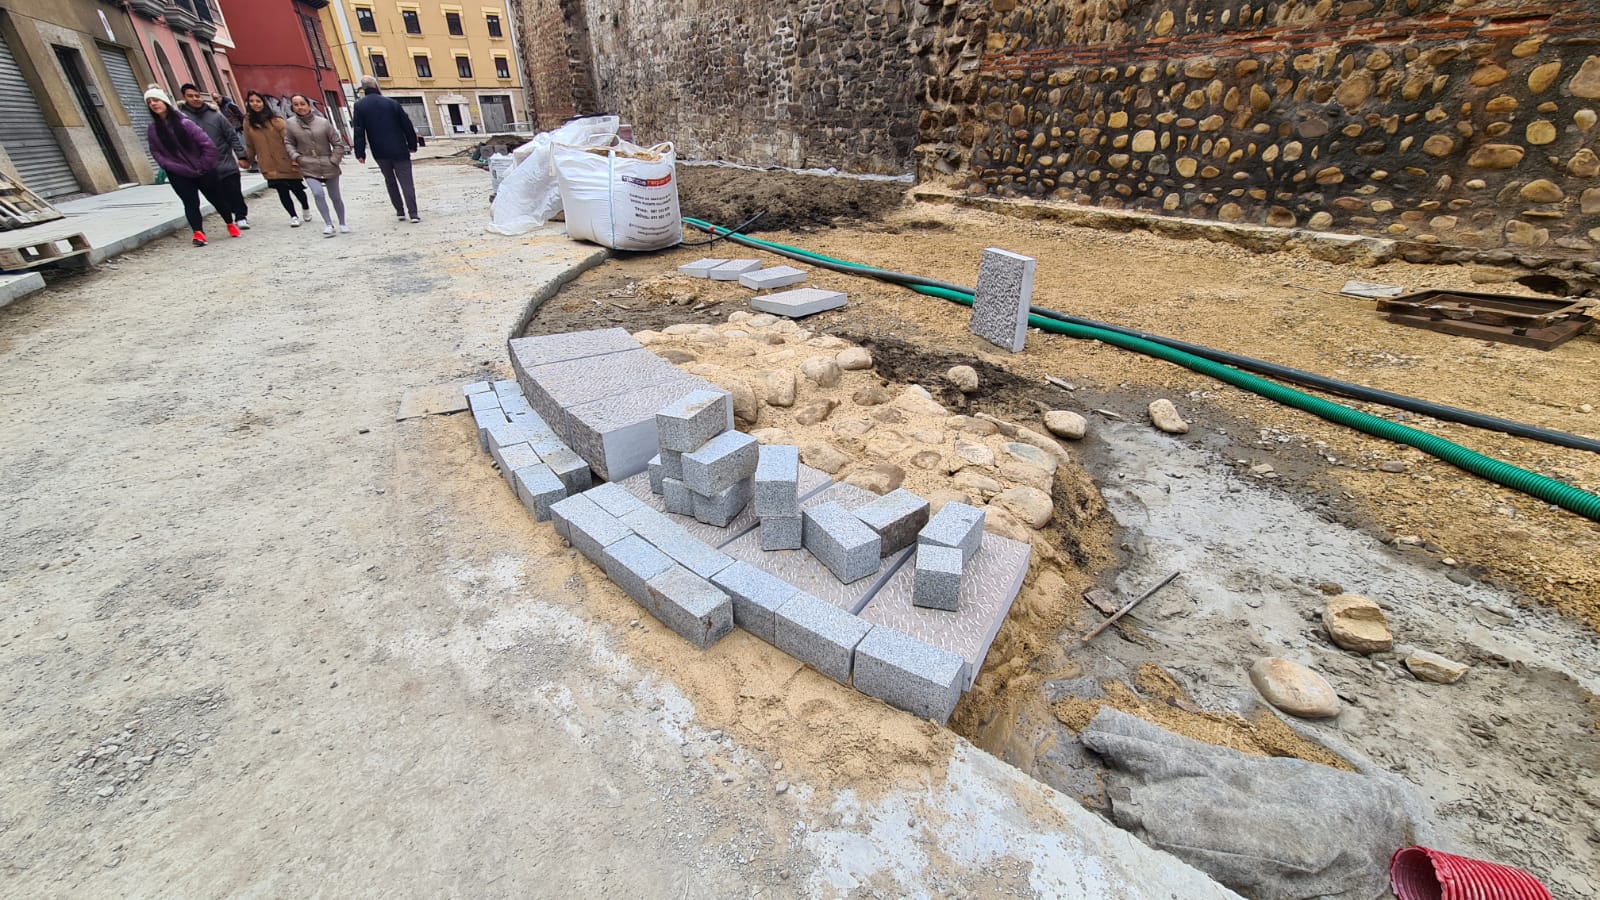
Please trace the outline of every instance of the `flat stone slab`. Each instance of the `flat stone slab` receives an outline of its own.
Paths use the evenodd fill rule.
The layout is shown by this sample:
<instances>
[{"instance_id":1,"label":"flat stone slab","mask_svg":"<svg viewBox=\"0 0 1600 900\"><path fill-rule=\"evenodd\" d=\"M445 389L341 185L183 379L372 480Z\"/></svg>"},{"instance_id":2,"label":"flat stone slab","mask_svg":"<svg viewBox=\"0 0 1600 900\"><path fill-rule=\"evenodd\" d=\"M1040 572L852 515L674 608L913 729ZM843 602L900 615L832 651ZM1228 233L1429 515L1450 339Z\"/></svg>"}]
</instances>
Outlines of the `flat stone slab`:
<instances>
[{"instance_id":1,"label":"flat stone slab","mask_svg":"<svg viewBox=\"0 0 1600 900\"><path fill-rule=\"evenodd\" d=\"M819 561L805 549L768 551L762 549L759 530L750 530L720 549L736 560L746 562L784 580L798 588L845 612L855 613L867 605L868 601L889 581L913 551L909 548L883 560L876 574L846 584L842 583Z\"/></svg>"},{"instance_id":2,"label":"flat stone slab","mask_svg":"<svg viewBox=\"0 0 1600 900\"><path fill-rule=\"evenodd\" d=\"M413 390L403 396L395 417L396 422L423 416L461 412L469 408L468 393L457 384L444 384ZM477 385L488 386L484 381L466 387L473 388ZM474 389L473 394L481 392Z\"/></svg>"},{"instance_id":3,"label":"flat stone slab","mask_svg":"<svg viewBox=\"0 0 1600 900\"><path fill-rule=\"evenodd\" d=\"M619 327L522 337L510 340L508 346L513 367L519 374L518 380L526 394L526 384L520 376L522 371L541 365L637 349L642 347L625 329Z\"/></svg>"},{"instance_id":4,"label":"flat stone slab","mask_svg":"<svg viewBox=\"0 0 1600 900\"><path fill-rule=\"evenodd\" d=\"M802 591L794 595L775 612L774 645L796 659L809 665L820 673L844 684L850 685L855 648L872 627L857 617Z\"/></svg>"},{"instance_id":5,"label":"flat stone slab","mask_svg":"<svg viewBox=\"0 0 1600 900\"><path fill-rule=\"evenodd\" d=\"M917 608L912 602L915 569L910 564L900 568L860 611L861 618L873 624L886 626L962 657L966 661L965 684L969 689L979 673L990 646L1022 586L1031 556L1031 546L993 534L984 534L981 551L968 562L962 576L958 612ZM729 554L738 559L741 555L730 549Z\"/></svg>"},{"instance_id":6,"label":"flat stone slab","mask_svg":"<svg viewBox=\"0 0 1600 900\"><path fill-rule=\"evenodd\" d=\"M1025 346L1036 262L1033 258L996 248L988 248L983 251L969 327L971 333L1012 352L1021 352Z\"/></svg>"},{"instance_id":7,"label":"flat stone slab","mask_svg":"<svg viewBox=\"0 0 1600 900\"><path fill-rule=\"evenodd\" d=\"M658 453L655 412L688 393L703 390L717 390L709 382L692 376L681 375L675 379L567 409L567 442L603 480L617 481L645 471L649 460Z\"/></svg>"},{"instance_id":8,"label":"flat stone slab","mask_svg":"<svg viewBox=\"0 0 1600 900\"><path fill-rule=\"evenodd\" d=\"M668 506L663 496L652 494L649 489L648 472L618 482L647 505L668 514L693 535L714 547L724 547L741 536L754 531L758 521L753 504L749 505L726 526L719 528L692 519L692 505L689 512L676 515ZM799 487L802 496L811 496L828 488L832 483L830 475L801 464Z\"/></svg>"},{"instance_id":9,"label":"flat stone slab","mask_svg":"<svg viewBox=\"0 0 1600 900\"><path fill-rule=\"evenodd\" d=\"M691 277L702 278L709 278L711 270L728 262L726 258L704 258L694 262L678 266L677 273Z\"/></svg>"},{"instance_id":10,"label":"flat stone slab","mask_svg":"<svg viewBox=\"0 0 1600 900\"><path fill-rule=\"evenodd\" d=\"M653 385L681 380L686 375L680 369L648 350L641 348L603 355L600 359L588 358L565 361L527 369L522 375L527 383L526 398L533 409L547 421L564 440L571 440L570 428L565 411L577 406L628 393Z\"/></svg>"},{"instance_id":11,"label":"flat stone slab","mask_svg":"<svg viewBox=\"0 0 1600 900\"><path fill-rule=\"evenodd\" d=\"M708 277L713 280L724 281L737 281L741 275L761 269L762 263L756 259L733 259L726 262L709 270Z\"/></svg>"},{"instance_id":12,"label":"flat stone slab","mask_svg":"<svg viewBox=\"0 0 1600 900\"><path fill-rule=\"evenodd\" d=\"M959 701L965 682L965 660L956 654L911 637L886 626L875 625L856 647L853 670L853 682L856 689L905 711L944 724Z\"/></svg>"},{"instance_id":13,"label":"flat stone slab","mask_svg":"<svg viewBox=\"0 0 1600 900\"><path fill-rule=\"evenodd\" d=\"M757 290L765 290L788 286L805 281L808 273L791 266L781 265L743 274L738 279L742 286Z\"/></svg>"},{"instance_id":14,"label":"flat stone slab","mask_svg":"<svg viewBox=\"0 0 1600 900\"><path fill-rule=\"evenodd\" d=\"M751 300L752 308L766 313L793 318L799 318L845 306L847 302L847 295L841 292L810 288L800 288L756 297Z\"/></svg>"}]
</instances>

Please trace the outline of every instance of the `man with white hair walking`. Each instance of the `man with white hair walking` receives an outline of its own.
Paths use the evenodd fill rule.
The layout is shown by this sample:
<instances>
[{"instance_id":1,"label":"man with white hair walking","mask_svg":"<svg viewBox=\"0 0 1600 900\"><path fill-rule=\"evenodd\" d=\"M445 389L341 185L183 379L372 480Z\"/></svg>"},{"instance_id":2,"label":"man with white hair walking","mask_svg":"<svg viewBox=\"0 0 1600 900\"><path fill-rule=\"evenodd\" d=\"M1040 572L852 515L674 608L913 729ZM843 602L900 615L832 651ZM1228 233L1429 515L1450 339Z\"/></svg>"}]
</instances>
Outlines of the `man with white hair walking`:
<instances>
[{"instance_id":1,"label":"man with white hair walking","mask_svg":"<svg viewBox=\"0 0 1600 900\"><path fill-rule=\"evenodd\" d=\"M374 158L383 174L390 199L400 221L420 222L415 193L410 155L417 150L417 135L410 118L398 102L382 95L377 79L371 76L364 76L361 80L364 96L353 106L354 156L364 165L369 144Z\"/></svg>"}]
</instances>

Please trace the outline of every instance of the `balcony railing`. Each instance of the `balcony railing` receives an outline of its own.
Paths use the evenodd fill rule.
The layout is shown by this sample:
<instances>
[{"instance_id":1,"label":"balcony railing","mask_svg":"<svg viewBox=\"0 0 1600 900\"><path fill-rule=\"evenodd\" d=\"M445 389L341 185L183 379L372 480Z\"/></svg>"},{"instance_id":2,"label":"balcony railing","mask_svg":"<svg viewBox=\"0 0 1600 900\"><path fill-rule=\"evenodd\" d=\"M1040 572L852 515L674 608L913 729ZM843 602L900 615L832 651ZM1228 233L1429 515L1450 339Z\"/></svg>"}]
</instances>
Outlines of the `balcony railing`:
<instances>
[{"instance_id":1,"label":"balcony railing","mask_svg":"<svg viewBox=\"0 0 1600 900\"><path fill-rule=\"evenodd\" d=\"M193 32L201 23L193 8L193 0L168 0L165 6L164 14L168 25L175 31L184 32Z\"/></svg>"},{"instance_id":2,"label":"balcony railing","mask_svg":"<svg viewBox=\"0 0 1600 900\"><path fill-rule=\"evenodd\" d=\"M129 0L133 13L153 19L158 19L164 15L168 4L163 0Z\"/></svg>"}]
</instances>

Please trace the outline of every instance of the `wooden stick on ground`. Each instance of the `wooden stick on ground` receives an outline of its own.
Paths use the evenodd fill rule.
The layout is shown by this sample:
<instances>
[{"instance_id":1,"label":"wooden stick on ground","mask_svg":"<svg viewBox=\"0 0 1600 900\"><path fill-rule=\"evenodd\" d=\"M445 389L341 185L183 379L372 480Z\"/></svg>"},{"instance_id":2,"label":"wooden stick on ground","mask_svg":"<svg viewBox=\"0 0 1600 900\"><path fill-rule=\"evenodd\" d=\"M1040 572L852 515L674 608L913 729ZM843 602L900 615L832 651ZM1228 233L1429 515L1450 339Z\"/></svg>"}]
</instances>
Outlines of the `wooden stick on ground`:
<instances>
[{"instance_id":1,"label":"wooden stick on ground","mask_svg":"<svg viewBox=\"0 0 1600 900\"><path fill-rule=\"evenodd\" d=\"M1144 594L1127 603L1108 618L1089 632L1080 642L1079 648L1086 646L1096 637L1118 621L1140 603L1157 593L1181 575L1181 570L1175 572Z\"/></svg>"}]
</instances>

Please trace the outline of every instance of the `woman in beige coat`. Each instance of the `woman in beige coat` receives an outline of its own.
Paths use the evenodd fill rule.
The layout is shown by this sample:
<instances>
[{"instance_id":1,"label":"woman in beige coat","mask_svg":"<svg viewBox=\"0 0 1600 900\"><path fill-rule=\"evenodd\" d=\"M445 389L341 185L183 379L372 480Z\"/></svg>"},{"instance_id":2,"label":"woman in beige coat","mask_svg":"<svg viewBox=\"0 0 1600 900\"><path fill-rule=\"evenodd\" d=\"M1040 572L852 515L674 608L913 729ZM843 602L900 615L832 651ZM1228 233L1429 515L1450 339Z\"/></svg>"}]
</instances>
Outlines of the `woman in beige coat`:
<instances>
[{"instance_id":1,"label":"woman in beige coat","mask_svg":"<svg viewBox=\"0 0 1600 900\"><path fill-rule=\"evenodd\" d=\"M340 165L345 149L339 132L328 120L315 114L307 97L296 93L291 99L292 118L287 121L284 138L284 144L290 158L308 182L312 196L325 223L323 234L327 237L335 236L334 222L329 212L329 199L338 218L338 233L349 233L345 218L345 209L339 189Z\"/></svg>"},{"instance_id":2,"label":"woman in beige coat","mask_svg":"<svg viewBox=\"0 0 1600 900\"><path fill-rule=\"evenodd\" d=\"M268 186L276 190L284 208L291 217L290 227L300 227L302 212L309 214L309 202L300 171L289 155L285 145L286 121L269 107L264 96L253 90L247 93L245 115L241 129L244 136L247 163L258 168L267 181ZM295 199L299 204L299 211L295 206Z\"/></svg>"}]
</instances>

